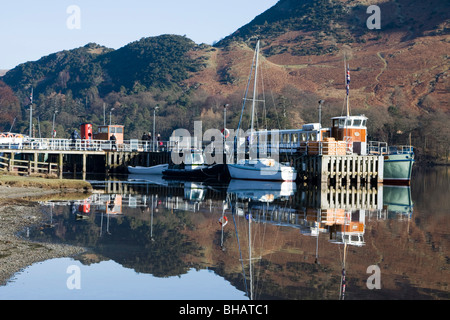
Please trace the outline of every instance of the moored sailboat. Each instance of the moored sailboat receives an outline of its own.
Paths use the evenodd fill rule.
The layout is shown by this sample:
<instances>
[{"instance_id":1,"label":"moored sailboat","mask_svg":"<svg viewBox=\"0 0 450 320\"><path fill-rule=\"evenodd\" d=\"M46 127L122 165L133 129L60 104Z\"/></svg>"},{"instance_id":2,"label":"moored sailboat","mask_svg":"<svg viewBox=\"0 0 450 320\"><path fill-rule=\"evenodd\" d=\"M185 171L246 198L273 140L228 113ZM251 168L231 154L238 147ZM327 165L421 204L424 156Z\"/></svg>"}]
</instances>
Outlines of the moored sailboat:
<instances>
[{"instance_id":1,"label":"moored sailboat","mask_svg":"<svg viewBox=\"0 0 450 320\"><path fill-rule=\"evenodd\" d=\"M235 163L231 163L227 164L228 170L231 178L234 179L255 180L274 181L296 181L297 173L294 167L286 164L280 163L274 159L265 157L263 158L258 157L252 158L251 152L249 158L250 159L241 159ZM259 59L260 42L258 40L256 47L248 83L249 85L252 78L253 70L254 68L254 75L253 79L254 83L253 88L253 92L251 118L251 125L249 138L250 147L251 149L255 140L254 131L254 119L257 90L257 83ZM242 113L244 110L246 99L244 99L244 105L242 109Z\"/></svg>"}]
</instances>

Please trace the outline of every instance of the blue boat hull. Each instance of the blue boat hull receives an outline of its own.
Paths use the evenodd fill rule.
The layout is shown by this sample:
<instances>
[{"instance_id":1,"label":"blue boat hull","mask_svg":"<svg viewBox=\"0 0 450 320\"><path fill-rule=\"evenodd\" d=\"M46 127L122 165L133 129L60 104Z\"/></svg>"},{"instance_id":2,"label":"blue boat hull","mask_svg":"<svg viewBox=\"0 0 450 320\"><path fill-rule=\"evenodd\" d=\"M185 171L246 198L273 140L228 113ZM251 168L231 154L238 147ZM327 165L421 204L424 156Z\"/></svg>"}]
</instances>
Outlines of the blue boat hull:
<instances>
[{"instance_id":1,"label":"blue boat hull","mask_svg":"<svg viewBox=\"0 0 450 320\"><path fill-rule=\"evenodd\" d=\"M410 153L403 153L401 154L396 154L388 155L384 157L384 183L401 184L409 184L411 179L412 173L412 169L414 162L414 154Z\"/></svg>"}]
</instances>

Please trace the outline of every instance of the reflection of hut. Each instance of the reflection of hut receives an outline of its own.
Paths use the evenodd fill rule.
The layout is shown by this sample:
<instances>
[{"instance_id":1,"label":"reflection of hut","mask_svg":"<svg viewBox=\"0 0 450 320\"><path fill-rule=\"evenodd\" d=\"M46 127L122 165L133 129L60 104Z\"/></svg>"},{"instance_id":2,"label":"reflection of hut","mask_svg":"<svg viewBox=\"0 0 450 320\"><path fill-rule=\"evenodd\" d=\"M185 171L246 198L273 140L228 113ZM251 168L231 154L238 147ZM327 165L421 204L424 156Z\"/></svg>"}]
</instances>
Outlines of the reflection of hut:
<instances>
[{"instance_id":1,"label":"reflection of hut","mask_svg":"<svg viewBox=\"0 0 450 320\"><path fill-rule=\"evenodd\" d=\"M122 195L111 195L111 196L110 200L107 201L105 205L106 205L105 212L108 214L122 214Z\"/></svg>"},{"instance_id":2,"label":"reflection of hut","mask_svg":"<svg viewBox=\"0 0 450 320\"><path fill-rule=\"evenodd\" d=\"M122 144L124 139L124 126L120 125L103 125L105 126L100 126L98 127L98 131L94 136L96 140L110 140L111 136L114 134L116 138L116 143L118 144Z\"/></svg>"},{"instance_id":3,"label":"reflection of hut","mask_svg":"<svg viewBox=\"0 0 450 320\"><path fill-rule=\"evenodd\" d=\"M350 245L360 246L364 245L364 237L365 215L363 211L359 210L354 211L350 212L344 212L344 210L339 210L331 219L327 218L326 224L329 225L330 239L332 242L349 244Z\"/></svg>"}]
</instances>

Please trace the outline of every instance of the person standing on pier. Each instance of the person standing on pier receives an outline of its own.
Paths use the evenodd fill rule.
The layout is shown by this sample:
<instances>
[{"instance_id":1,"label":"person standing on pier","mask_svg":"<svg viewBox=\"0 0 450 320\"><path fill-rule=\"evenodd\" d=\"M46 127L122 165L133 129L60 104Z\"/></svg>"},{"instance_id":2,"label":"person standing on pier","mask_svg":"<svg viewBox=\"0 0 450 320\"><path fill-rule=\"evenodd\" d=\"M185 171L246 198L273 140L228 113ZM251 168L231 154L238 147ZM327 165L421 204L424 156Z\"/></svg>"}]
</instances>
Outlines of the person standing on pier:
<instances>
[{"instance_id":1,"label":"person standing on pier","mask_svg":"<svg viewBox=\"0 0 450 320\"><path fill-rule=\"evenodd\" d=\"M80 136L78 132L76 131L78 130L74 130L71 135L72 143L72 148L76 148L76 144L77 140L81 139L80 138Z\"/></svg>"},{"instance_id":2,"label":"person standing on pier","mask_svg":"<svg viewBox=\"0 0 450 320\"><path fill-rule=\"evenodd\" d=\"M117 152L116 138L114 132L110 138L112 149L112 150L116 150Z\"/></svg>"}]
</instances>

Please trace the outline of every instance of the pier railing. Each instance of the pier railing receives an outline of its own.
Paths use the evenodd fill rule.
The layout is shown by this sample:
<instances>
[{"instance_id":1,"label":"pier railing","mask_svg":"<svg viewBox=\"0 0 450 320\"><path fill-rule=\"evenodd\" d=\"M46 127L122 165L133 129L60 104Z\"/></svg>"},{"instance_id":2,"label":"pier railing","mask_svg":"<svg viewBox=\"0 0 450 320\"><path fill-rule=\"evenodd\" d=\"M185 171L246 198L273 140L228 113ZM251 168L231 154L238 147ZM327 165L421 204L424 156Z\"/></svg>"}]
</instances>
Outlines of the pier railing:
<instances>
[{"instance_id":1,"label":"pier railing","mask_svg":"<svg viewBox=\"0 0 450 320\"><path fill-rule=\"evenodd\" d=\"M387 146L389 145L385 142L371 141L369 143L369 154L374 155L379 155L406 154L410 154L414 152L413 147L414 146L409 145L391 146Z\"/></svg>"},{"instance_id":2,"label":"pier railing","mask_svg":"<svg viewBox=\"0 0 450 320\"><path fill-rule=\"evenodd\" d=\"M19 142L0 143L0 149L21 150L52 151L121 151L130 152L134 151L149 152L167 151L172 148L169 142L163 141L160 143L154 143L151 141L145 141L136 139L126 140L120 143L112 141L106 140L78 139L74 140L70 139L60 139L36 138Z\"/></svg>"},{"instance_id":3,"label":"pier railing","mask_svg":"<svg viewBox=\"0 0 450 320\"><path fill-rule=\"evenodd\" d=\"M31 174L32 173L45 173L49 174L58 172L58 164L54 163L25 160L14 159L14 157L6 157L0 156L0 171L11 172L19 172Z\"/></svg>"}]
</instances>

